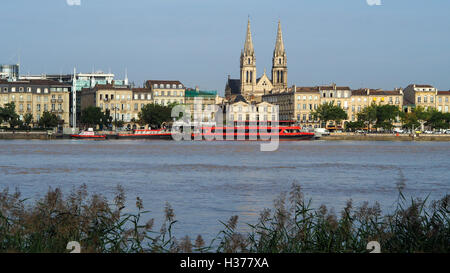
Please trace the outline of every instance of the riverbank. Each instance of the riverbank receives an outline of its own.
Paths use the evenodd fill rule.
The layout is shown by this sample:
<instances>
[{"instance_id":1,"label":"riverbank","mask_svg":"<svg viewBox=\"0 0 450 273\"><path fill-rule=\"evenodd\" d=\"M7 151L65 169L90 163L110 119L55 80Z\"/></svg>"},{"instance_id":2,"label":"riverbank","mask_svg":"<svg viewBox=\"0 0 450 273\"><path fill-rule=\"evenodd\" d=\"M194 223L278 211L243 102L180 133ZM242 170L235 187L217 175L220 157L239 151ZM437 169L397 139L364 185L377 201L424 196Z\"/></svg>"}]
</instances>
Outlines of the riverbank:
<instances>
[{"instance_id":1,"label":"riverbank","mask_svg":"<svg viewBox=\"0 0 450 273\"><path fill-rule=\"evenodd\" d=\"M14 132L0 132L0 139L10 139L31 140L51 140L55 139L60 138L63 136L61 134L57 134L52 132L53 131L33 131L27 132L21 131L18 131Z\"/></svg>"},{"instance_id":2,"label":"riverbank","mask_svg":"<svg viewBox=\"0 0 450 273\"><path fill-rule=\"evenodd\" d=\"M320 140L337 141L433 141L446 142L450 141L450 135L429 135L421 134L413 138L411 135L377 134L371 134L363 135L365 134L345 133L333 133L328 136L324 136L320 137ZM66 139L70 139L70 135L66 135L54 133L50 131L32 131L28 132L19 131L15 132L0 132L0 139L7 139L14 140L12 139L23 140L45 140ZM107 139L116 139L116 135L111 133L107 134Z\"/></svg>"},{"instance_id":3,"label":"riverbank","mask_svg":"<svg viewBox=\"0 0 450 273\"><path fill-rule=\"evenodd\" d=\"M414 136L404 134L400 135L390 134L369 134L363 135L365 134L345 133L334 133L328 136L322 136L319 140L341 141L345 140L350 141L440 141L445 142L450 141L450 135L429 135L421 134L417 136L413 137Z\"/></svg>"},{"instance_id":4,"label":"riverbank","mask_svg":"<svg viewBox=\"0 0 450 273\"><path fill-rule=\"evenodd\" d=\"M288 198L283 194L276 200L273 210L262 210L259 222L246 233L240 233L237 228L239 216L232 216L227 222L223 222L223 228L209 244L199 233L194 241L187 235L178 239L170 232L177 222L173 208L167 202L164 209L165 220L160 229L156 228L154 220L142 221L143 217L149 212L144 210L142 198L136 197L136 208L125 214L125 190L119 185L112 202L99 194L90 194L85 185L64 196L62 189L49 190L45 197L32 204L26 203L18 191L10 193L7 189L0 189L0 205L3 209L0 216L0 252L37 253L65 253L68 242L75 241L79 243L83 253L179 253L206 252L229 253L367 253L367 244L371 241L377 241L383 253L449 253L449 195L435 201L408 200L400 192L395 211L391 214L383 214L378 203L356 207L350 199L339 214L322 205L319 209L312 209L308 198L304 197L299 185L293 184Z\"/></svg>"}]
</instances>

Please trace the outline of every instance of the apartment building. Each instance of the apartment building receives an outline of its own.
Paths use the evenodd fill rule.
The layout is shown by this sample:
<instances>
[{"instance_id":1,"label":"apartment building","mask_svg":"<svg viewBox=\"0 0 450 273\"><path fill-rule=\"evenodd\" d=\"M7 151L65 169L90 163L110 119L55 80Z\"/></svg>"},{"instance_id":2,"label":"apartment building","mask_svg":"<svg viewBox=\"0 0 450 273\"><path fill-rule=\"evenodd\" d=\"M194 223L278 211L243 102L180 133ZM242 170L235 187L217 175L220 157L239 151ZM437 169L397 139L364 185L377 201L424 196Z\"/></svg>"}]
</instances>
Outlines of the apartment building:
<instances>
[{"instance_id":1,"label":"apartment building","mask_svg":"<svg viewBox=\"0 0 450 273\"><path fill-rule=\"evenodd\" d=\"M238 96L235 101L231 104L227 105L226 110L226 120L236 122L243 122L247 121L252 122L264 122L279 121L280 119L279 113L277 109L277 106L267 102L254 103L250 103L245 100L242 96Z\"/></svg>"},{"instance_id":2,"label":"apartment building","mask_svg":"<svg viewBox=\"0 0 450 273\"><path fill-rule=\"evenodd\" d=\"M449 111L450 105L450 90L448 91L438 91L437 93L436 102L436 106L435 108L439 111L446 113L450 112Z\"/></svg>"},{"instance_id":3,"label":"apartment building","mask_svg":"<svg viewBox=\"0 0 450 273\"><path fill-rule=\"evenodd\" d=\"M138 119L138 114L144 105L151 103L153 103L152 95L150 90L145 88L140 88L132 89L127 86L117 85L112 84L100 85L97 84L94 88L87 89L83 89L81 93L81 108L84 109L90 106L99 107L103 112L109 110L113 120L122 121L127 125L131 123L133 119Z\"/></svg>"},{"instance_id":4,"label":"apartment building","mask_svg":"<svg viewBox=\"0 0 450 273\"><path fill-rule=\"evenodd\" d=\"M44 111L47 111L57 115L60 121L60 126L65 128L69 127L69 117L70 113L69 102L69 97L71 89L70 85L50 80L0 80L0 106L3 106L8 103L14 102L16 107L16 112L22 120L26 113L28 113L33 115L33 123L37 124Z\"/></svg>"},{"instance_id":5,"label":"apartment building","mask_svg":"<svg viewBox=\"0 0 450 273\"><path fill-rule=\"evenodd\" d=\"M167 105L171 103L175 103L184 104L185 100L185 92L186 88L184 86L181 82L177 80L173 81L151 80L147 80L144 86L151 91L153 97L154 103L163 105Z\"/></svg>"}]
</instances>

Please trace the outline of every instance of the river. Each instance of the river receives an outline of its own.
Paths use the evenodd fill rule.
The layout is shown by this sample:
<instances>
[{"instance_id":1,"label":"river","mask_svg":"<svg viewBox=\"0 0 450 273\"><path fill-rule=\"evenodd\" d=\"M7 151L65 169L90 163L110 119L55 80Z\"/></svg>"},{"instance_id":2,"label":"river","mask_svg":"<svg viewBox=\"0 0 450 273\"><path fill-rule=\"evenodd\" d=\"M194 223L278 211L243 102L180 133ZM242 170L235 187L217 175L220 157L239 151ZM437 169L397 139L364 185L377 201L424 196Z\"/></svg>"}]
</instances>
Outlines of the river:
<instances>
[{"instance_id":1,"label":"river","mask_svg":"<svg viewBox=\"0 0 450 273\"><path fill-rule=\"evenodd\" d=\"M289 191L293 182L300 184L306 197L312 199L314 207L324 204L339 212L350 197L357 204L367 201L372 203L378 201L384 211L391 211L398 195L398 185L402 185L406 196L437 199L450 192L450 142L387 142L317 141L281 142L277 152L260 152L260 142L186 142L131 140L97 141L69 140L42 141L36 140L0 140L0 190L6 187L19 189L24 197L35 199L43 196L49 188L60 187L66 194L83 184L87 184L89 192L101 193L110 199L118 183L125 188L130 211L134 210L134 203L137 196L142 198L145 208L151 210L150 216L155 218L157 225L162 220L165 203L169 202L174 209L178 222L174 233L178 236L188 235L192 238L201 233L207 239L211 239L222 227L219 220L226 221L230 216L240 215L241 230L246 230L246 223L255 223L262 208L272 208L274 199L281 193Z\"/></svg>"}]
</instances>

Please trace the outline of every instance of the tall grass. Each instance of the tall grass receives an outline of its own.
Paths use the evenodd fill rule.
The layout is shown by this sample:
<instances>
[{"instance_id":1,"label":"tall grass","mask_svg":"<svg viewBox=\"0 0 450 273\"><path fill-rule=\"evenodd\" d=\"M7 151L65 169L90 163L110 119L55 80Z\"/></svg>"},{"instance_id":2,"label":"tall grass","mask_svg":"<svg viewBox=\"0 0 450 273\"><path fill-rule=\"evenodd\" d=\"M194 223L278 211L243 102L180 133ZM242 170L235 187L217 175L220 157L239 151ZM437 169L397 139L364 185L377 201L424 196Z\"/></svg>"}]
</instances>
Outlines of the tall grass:
<instances>
[{"instance_id":1,"label":"tall grass","mask_svg":"<svg viewBox=\"0 0 450 273\"><path fill-rule=\"evenodd\" d=\"M267 209L262 212L257 223L251 226L248 235L237 232L238 216L233 216L224 224L224 229L207 245L200 234L193 240L188 236L176 239L172 232L176 221L174 211L168 203L165 207L165 219L160 229L155 229L153 218L143 224L143 216L147 213L140 198L136 199L136 214L124 213L125 191L119 186L111 203L100 194L89 195L85 185L64 197L60 189L50 189L42 199L32 203L22 198L19 191L10 193L7 188L0 192L0 252L49 253L65 253L68 241L79 241L83 252L103 253L202 252L251 253L279 253L350 252L365 253L368 241L377 241L381 244L382 252L435 252L448 253L450 248L449 204L450 194L437 201L412 199L408 200L400 192L396 209L393 213L382 215L379 204L370 205L366 203L358 207L354 207L351 199L338 215L323 205L318 209L311 208L311 200L305 199L299 185L293 184L290 194L282 194L275 202L272 210Z\"/></svg>"}]
</instances>

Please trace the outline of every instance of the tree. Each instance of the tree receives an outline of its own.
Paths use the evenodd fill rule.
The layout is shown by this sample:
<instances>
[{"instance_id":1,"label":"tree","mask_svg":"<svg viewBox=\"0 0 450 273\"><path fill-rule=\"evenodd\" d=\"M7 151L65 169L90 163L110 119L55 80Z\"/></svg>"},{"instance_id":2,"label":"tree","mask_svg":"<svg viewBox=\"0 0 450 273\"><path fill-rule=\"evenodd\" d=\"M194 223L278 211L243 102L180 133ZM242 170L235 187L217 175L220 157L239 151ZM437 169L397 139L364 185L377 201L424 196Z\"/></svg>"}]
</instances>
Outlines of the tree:
<instances>
[{"instance_id":1,"label":"tree","mask_svg":"<svg viewBox=\"0 0 450 273\"><path fill-rule=\"evenodd\" d=\"M102 112L101 108L92 106L90 106L83 109L81 115L81 123L89 127L97 127L97 125L101 127L102 129L103 125L107 125L111 124L112 120L112 118L109 113L109 110L105 113Z\"/></svg>"},{"instance_id":2,"label":"tree","mask_svg":"<svg viewBox=\"0 0 450 273\"><path fill-rule=\"evenodd\" d=\"M375 104L376 114L376 123L375 127L378 128L382 128L386 130L390 130L394 127L393 123L397 118L399 116L400 112L397 106L391 105L380 105L376 106Z\"/></svg>"},{"instance_id":3,"label":"tree","mask_svg":"<svg viewBox=\"0 0 450 273\"><path fill-rule=\"evenodd\" d=\"M377 119L377 105L373 103L370 106L366 107L360 112L357 115L357 117L358 121L362 121L363 123L367 125L368 130L370 131L371 127L371 125L375 123Z\"/></svg>"},{"instance_id":4,"label":"tree","mask_svg":"<svg viewBox=\"0 0 450 273\"><path fill-rule=\"evenodd\" d=\"M425 125L429 126L435 129L448 129L449 127L449 121L450 113L443 113L434 109L432 109L430 114Z\"/></svg>"},{"instance_id":5,"label":"tree","mask_svg":"<svg viewBox=\"0 0 450 273\"><path fill-rule=\"evenodd\" d=\"M311 113L314 118L319 120L323 123L325 123L325 127L327 126L329 121L335 121L336 124L340 123L343 120L347 119L348 117L347 113L340 107L334 105L334 101L326 103L320 104L316 110Z\"/></svg>"},{"instance_id":6,"label":"tree","mask_svg":"<svg viewBox=\"0 0 450 273\"><path fill-rule=\"evenodd\" d=\"M349 121L345 123L345 129L348 131L353 131L357 130L365 128L364 127L364 123L363 121L359 121L351 122Z\"/></svg>"},{"instance_id":7,"label":"tree","mask_svg":"<svg viewBox=\"0 0 450 273\"><path fill-rule=\"evenodd\" d=\"M160 128L163 123L171 121L172 119L171 115L172 109L176 104L171 104L167 106L156 104L146 104L141 110L138 115L139 119L139 124L143 126L148 124L152 128Z\"/></svg>"},{"instance_id":8,"label":"tree","mask_svg":"<svg viewBox=\"0 0 450 273\"><path fill-rule=\"evenodd\" d=\"M30 129L31 128L30 125L31 124L33 119L33 115L31 113L27 113L27 115L26 113L23 120L23 124L28 128L26 129Z\"/></svg>"},{"instance_id":9,"label":"tree","mask_svg":"<svg viewBox=\"0 0 450 273\"><path fill-rule=\"evenodd\" d=\"M20 126L22 125L22 121L20 120L19 116L15 111L15 104L16 103L13 102L5 104L3 108L0 108L0 112L1 120L8 123L10 127L14 129L15 127Z\"/></svg>"},{"instance_id":10,"label":"tree","mask_svg":"<svg viewBox=\"0 0 450 273\"><path fill-rule=\"evenodd\" d=\"M59 122L59 118L54 114L47 111L44 111L41 118L39 120L39 126L43 128L53 128L57 126Z\"/></svg>"}]
</instances>

